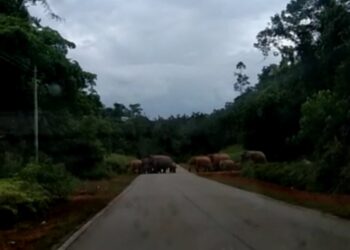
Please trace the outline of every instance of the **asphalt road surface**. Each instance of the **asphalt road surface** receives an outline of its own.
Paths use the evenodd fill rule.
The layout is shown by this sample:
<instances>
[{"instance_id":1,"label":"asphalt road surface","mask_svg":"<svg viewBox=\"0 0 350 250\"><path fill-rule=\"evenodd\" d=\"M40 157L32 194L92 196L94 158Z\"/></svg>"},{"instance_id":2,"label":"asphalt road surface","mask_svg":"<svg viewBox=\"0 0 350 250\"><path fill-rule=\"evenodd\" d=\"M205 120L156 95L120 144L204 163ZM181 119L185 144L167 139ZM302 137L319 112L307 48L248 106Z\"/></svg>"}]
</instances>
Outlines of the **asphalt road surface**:
<instances>
[{"instance_id":1,"label":"asphalt road surface","mask_svg":"<svg viewBox=\"0 0 350 250\"><path fill-rule=\"evenodd\" d=\"M196 176L179 167L177 174L165 174L143 175L137 178L126 191L111 206L67 249L72 250L124 250L134 249L155 250L159 249L194 250L202 250L213 249L217 250L262 249L273 250L294 249L333 250L350 249L350 222L310 210L293 206L258 195L237 189Z\"/></svg>"}]
</instances>

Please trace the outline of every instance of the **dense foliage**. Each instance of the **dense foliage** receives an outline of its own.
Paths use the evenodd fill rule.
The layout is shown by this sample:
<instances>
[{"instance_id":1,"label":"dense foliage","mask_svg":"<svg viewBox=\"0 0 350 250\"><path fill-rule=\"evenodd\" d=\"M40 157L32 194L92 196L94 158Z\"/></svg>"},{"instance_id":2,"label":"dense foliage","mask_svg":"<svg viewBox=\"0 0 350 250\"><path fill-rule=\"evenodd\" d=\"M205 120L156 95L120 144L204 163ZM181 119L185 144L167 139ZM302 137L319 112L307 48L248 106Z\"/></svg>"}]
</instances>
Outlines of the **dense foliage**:
<instances>
[{"instance_id":1,"label":"dense foliage","mask_svg":"<svg viewBox=\"0 0 350 250\"><path fill-rule=\"evenodd\" d=\"M236 67L234 89L242 93L236 99L210 114L195 113L151 120L145 116L139 104L124 105L116 102L113 107L104 107L95 89L96 75L83 70L77 62L67 58L68 49L75 49L74 43L66 40L55 30L41 25L40 21L30 15L27 9L28 4L39 2L47 7L51 15L57 18L45 1L16 1L0 0L0 67L2 75L0 98L0 179L0 197L15 197L18 193L19 204L26 203L33 192L40 206L53 199L65 197L69 192L73 176L80 178L101 178L117 173L127 172L127 163L131 158L123 155L133 155L140 158L150 154L169 154L177 160L187 160L191 155L211 153L233 145L242 145L247 149L264 151L269 162L279 162L256 168L248 165L243 171L245 175L296 187L331 192L350 192L350 186L350 28L350 0L292 0L282 12L272 17L269 26L258 34L255 46L266 56L281 56L281 62L264 68L259 76L257 85L251 84L245 72L246 65L240 61ZM39 124L40 162L33 164L33 93L34 89L33 78L36 67L39 87ZM303 159L311 160L312 164L294 163ZM25 184L34 183L33 189L24 190ZM5 210L4 202L0 199L0 209ZM7 210L17 212L15 204ZM238 160L240 156L235 153L232 157ZM64 182L67 189L61 187Z\"/></svg>"}]
</instances>

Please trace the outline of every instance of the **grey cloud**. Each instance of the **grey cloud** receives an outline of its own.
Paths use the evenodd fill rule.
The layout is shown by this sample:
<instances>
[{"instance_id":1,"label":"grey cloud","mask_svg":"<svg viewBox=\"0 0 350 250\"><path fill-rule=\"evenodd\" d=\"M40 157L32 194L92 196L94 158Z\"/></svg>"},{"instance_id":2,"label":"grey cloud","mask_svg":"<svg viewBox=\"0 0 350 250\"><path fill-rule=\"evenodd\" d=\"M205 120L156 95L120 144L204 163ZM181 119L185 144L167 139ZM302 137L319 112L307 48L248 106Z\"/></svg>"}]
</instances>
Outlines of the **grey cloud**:
<instances>
[{"instance_id":1,"label":"grey cloud","mask_svg":"<svg viewBox=\"0 0 350 250\"><path fill-rule=\"evenodd\" d=\"M87 70L98 74L98 90L104 103L109 106L115 102L130 103L140 103L147 114L153 117L159 115L166 116L179 113L208 112L223 106L225 102L230 101L238 94L232 91L234 65L241 60L249 66L247 71L253 82L263 66L277 59L264 60L259 52L253 48L256 34L267 25L270 16L284 8L288 0L250 0L245 2L228 0L179 0L175 1L153 0L120 0L116 1L104 0L63 0L61 1L49 1L53 9L64 18L65 22L56 22L47 18L39 7L31 8L32 13L42 18L44 23L58 30L67 38L77 44L77 49L71 51L69 56L75 59Z\"/></svg>"}]
</instances>

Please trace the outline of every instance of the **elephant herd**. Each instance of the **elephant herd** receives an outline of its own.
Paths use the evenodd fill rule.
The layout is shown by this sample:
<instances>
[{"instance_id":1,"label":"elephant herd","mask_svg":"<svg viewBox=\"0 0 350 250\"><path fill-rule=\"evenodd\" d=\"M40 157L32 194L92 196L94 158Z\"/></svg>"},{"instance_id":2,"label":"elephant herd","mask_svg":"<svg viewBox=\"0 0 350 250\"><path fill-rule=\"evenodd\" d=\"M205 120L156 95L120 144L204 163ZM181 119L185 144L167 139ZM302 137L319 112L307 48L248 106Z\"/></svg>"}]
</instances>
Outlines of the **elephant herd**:
<instances>
[{"instance_id":1,"label":"elephant herd","mask_svg":"<svg viewBox=\"0 0 350 250\"><path fill-rule=\"evenodd\" d=\"M197 156L191 158L188 163L190 172L194 168L197 172L204 171L206 172L211 171L225 171L240 170L240 164L245 162L250 161L254 163L266 163L266 157L264 153L260 151L246 151L241 154L241 162L239 163L232 160L228 154L222 153L211 154L207 155Z\"/></svg>"},{"instance_id":2,"label":"elephant herd","mask_svg":"<svg viewBox=\"0 0 350 250\"><path fill-rule=\"evenodd\" d=\"M165 173L168 171L171 173L175 173L176 171L177 164L173 161L171 157L164 155L151 155L141 160L135 159L137 160L132 160L129 164L130 170L134 173L140 174L153 173Z\"/></svg>"},{"instance_id":3,"label":"elephant herd","mask_svg":"<svg viewBox=\"0 0 350 250\"><path fill-rule=\"evenodd\" d=\"M206 155L192 157L188 162L189 168L191 172L193 167L197 172L204 171L225 171L240 170L240 165L245 162L250 161L254 163L266 163L266 157L264 153L260 151L245 151L241 154L241 158L240 162L236 162L232 160L228 154L222 153L218 153ZM136 159L129 162L129 167L132 172L136 174L161 173L165 173L168 171L171 173L176 173L177 164L173 160L171 157L164 155L151 155L142 159Z\"/></svg>"}]
</instances>

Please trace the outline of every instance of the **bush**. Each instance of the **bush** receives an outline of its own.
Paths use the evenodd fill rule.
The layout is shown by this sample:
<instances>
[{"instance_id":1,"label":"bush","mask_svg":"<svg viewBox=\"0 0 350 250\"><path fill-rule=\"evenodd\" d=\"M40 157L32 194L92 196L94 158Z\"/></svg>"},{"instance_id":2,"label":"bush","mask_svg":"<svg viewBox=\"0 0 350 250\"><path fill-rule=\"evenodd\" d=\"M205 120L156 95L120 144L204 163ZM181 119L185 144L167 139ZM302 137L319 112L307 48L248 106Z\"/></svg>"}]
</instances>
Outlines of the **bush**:
<instances>
[{"instance_id":1,"label":"bush","mask_svg":"<svg viewBox=\"0 0 350 250\"><path fill-rule=\"evenodd\" d=\"M108 165L103 162L101 163L100 163L96 166L93 168L86 170L80 174L80 178L92 180L97 180L110 177L113 173L111 169Z\"/></svg>"},{"instance_id":2,"label":"bush","mask_svg":"<svg viewBox=\"0 0 350 250\"><path fill-rule=\"evenodd\" d=\"M246 177L258 179L271 182L282 185L288 187L292 187L304 190L311 190L315 189L315 172L314 167L311 163L301 162L283 163L277 163L259 164L255 165L251 164L244 164L242 171L242 175Z\"/></svg>"},{"instance_id":3,"label":"bush","mask_svg":"<svg viewBox=\"0 0 350 250\"><path fill-rule=\"evenodd\" d=\"M249 178L255 179L256 177L257 179L259 175L260 177L260 174L258 174L259 170L258 171L257 167L250 163L246 163L248 164L241 165L243 166L242 169L242 176Z\"/></svg>"},{"instance_id":4,"label":"bush","mask_svg":"<svg viewBox=\"0 0 350 250\"><path fill-rule=\"evenodd\" d=\"M76 176L80 177L84 177L85 173L93 170L97 165L103 161L103 156L105 152L103 146L100 141L96 140L82 140L79 139L75 140L68 141L62 144L63 149L60 153L61 155L60 160L65 163L69 172Z\"/></svg>"},{"instance_id":5,"label":"bush","mask_svg":"<svg viewBox=\"0 0 350 250\"><path fill-rule=\"evenodd\" d=\"M41 186L47 191L50 196L51 200L65 199L69 194L72 190L74 186L74 179L66 170L63 164L58 164L54 165L47 163L42 163L38 164L34 163L28 163L26 167L21 170L18 175L20 179L27 181L31 183L37 183Z\"/></svg>"},{"instance_id":6,"label":"bush","mask_svg":"<svg viewBox=\"0 0 350 250\"><path fill-rule=\"evenodd\" d=\"M109 166L112 171L118 174L125 173L129 172L128 171L128 164L131 160L136 159L133 157L124 155L116 154L112 154L106 157L105 156L104 163L108 166Z\"/></svg>"},{"instance_id":7,"label":"bush","mask_svg":"<svg viewBox=\"0 0 350 250\"><path fill-rule=\"evenodd\" d=\"M16 179L0 179L0 222L1 227L7 227L11 225L16 221L20 219L26 218L43 210L47 209L50 199L48 193L38 184L34 183L30 183L22 180Z\"/></svg>"},{"instance_id":8,"label":"bush","mask_svg":"<svg viewBox=\"0 0 350 250\"><path fill-rule=\"evenodd\" d=\"M233 160L237 162L239 162L241 159L241 155L244 151L243 147L240 145L232 145L222 150L221 152L224 153L228 154L231 158Z\"/></svg>"},{"instance_id":9,"label":"bush","mask_svg":"<svg viewBox=\"0 0 350 250\"><path fill-rule=\"evenodd\" d=\"M23 168L23 159L21 155L14 153L10 152L6 152L1 156L2 160L0 164L0 178L7 178L11 177L16 173L22 168Z\"/></svg>"},{"instance_id":10,"label":"bush","mask_svg":"<svg viewBox=\"0 0 350 250\"><path fill-rule=\"evenodd\" d=\"M80 177L88 179L93 179L93 180L106 178L110 177L114 174L123 174L128 172L128 164L131 160L135 159L134 157L118 154L111 154L105 157L103 162L98 164L93 168L86 170L80 174Z\"/></svg>"},{"instance_id":11,"label":"bush","mask_svg":"<svg viewBox=\"0 0 350 250\"><path fill-rule=\"evenodd\" d=\"M45 211L50 203L61 199L65 199L71 192L75 184L75 180L65 169L64 165L60 164L53 165L48 162L38 164L34 163L29 163L17 174L15 178L9 179L0 179L0 217L1 225L6 227L11 225L18 220L30 217L37 213Z\"/></svg>"},{"instance_id":12,"label":"bush","mask_svg":"<svg viewBox=\"0 0 350 250\"><path fill-rule=\"evenodd\" d=\"M338 185L339 180L340 182L339 176L342 171L342 166L344 166L346 162L347 153L342 143L335 137L332 141L324 145L322 150L322 154L318 152L319 163L317 167L317 173L316 177L317 185L319 190L327 192L331 192L335 191L335 190Z\"/></svg>"},{"instance_id":13,"label":"bush","mask_svg":"<svg viewBox=\"0 0 350 250\"><path fill-rule=\"evenodd\" d=\"M340 174L340 176L338 184L336 188L336 192L340 193L344 193L349 194L350 192L350 165L346 165L342 170Z\"/></svg>"}]
</instances>

